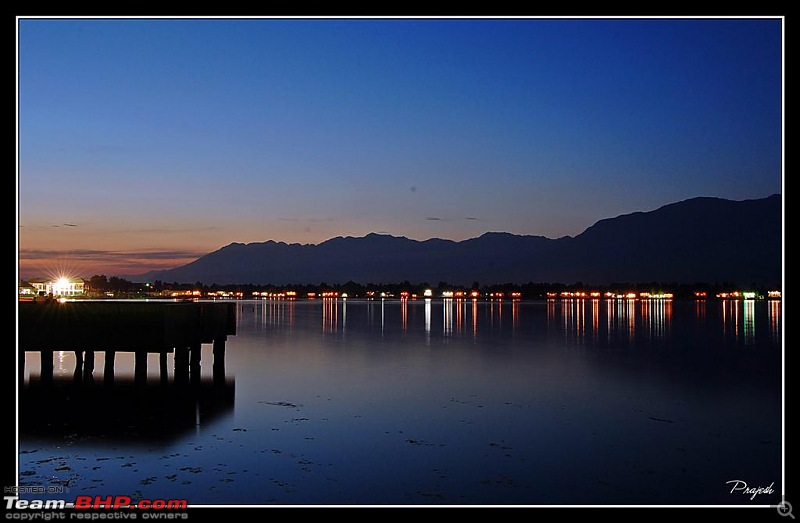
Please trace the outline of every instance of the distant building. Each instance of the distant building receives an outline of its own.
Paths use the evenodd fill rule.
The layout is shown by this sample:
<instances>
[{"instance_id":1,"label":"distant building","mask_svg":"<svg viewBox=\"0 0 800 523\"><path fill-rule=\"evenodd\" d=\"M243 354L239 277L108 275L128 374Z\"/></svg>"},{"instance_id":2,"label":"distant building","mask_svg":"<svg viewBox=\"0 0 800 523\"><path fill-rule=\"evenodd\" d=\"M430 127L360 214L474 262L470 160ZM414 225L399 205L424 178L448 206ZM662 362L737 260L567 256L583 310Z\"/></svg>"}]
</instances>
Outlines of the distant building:
<instances>
[{"instance_id":1,"label":"distant building","mask_svg":"<svg viewBox=\"0 0 800 523\"><path fill-rule=\"evenodd\" d=\"M19 287L19 296L33 296L37 294L37 289L29 282L24 280L20 280Z\"/></svg>"},{"instance_id":2,"label":"distant building","mask_svg":"<svg viewBox=\"0 0 800 523\"><path fill-rule=\"evenodd\" d=\"M65 297L82 295L85 291L85 281L81 278L73 278L63 277L56 279L33 278L29 280L25 289L25 293L51 295L58 297ZM23 295L23 285L20 283L20 294Z\"/></svg>"}]
</instances>

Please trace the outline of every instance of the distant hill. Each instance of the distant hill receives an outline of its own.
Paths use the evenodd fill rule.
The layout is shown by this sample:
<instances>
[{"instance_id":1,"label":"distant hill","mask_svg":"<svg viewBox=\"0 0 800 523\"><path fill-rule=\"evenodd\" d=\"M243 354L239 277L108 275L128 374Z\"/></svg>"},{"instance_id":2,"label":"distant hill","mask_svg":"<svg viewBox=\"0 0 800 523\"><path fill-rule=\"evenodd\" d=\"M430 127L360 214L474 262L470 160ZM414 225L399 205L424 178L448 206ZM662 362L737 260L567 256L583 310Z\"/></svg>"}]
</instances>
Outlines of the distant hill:
<instances>
[{"instance_id":1,"label":"distant hill","mask_svg":"<svg viewBox=\"0 0 800 523\"><path fill-rule=\"evenodd\" d=\"M577 236L552 239L544 237L491 232L475 238L458 242L443 239L417 240L373 233L362 237L336 237L319 244L290 244L272 241L246 244L232 243L181 267L128 277L133 280L190 283L200 281L206 284L273 284L340 283L446 282L457 285L507 283L547 282L605 284L625 282L726 282L742 285L780 285L782 266L782 208L780 195L774 195L767 198L739 201L708 197L701 197L670 204L649 212L637 212L599 221Z\"/></svg>"}]
</instances>

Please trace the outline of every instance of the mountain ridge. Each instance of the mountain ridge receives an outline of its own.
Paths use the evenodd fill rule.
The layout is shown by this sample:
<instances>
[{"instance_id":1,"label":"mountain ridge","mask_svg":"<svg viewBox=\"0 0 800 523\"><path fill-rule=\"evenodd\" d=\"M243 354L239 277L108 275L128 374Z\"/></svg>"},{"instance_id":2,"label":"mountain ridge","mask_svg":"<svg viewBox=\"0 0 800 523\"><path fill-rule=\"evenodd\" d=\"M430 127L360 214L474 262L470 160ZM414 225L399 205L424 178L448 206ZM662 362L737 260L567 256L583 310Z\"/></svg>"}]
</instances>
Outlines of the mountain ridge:
<instances>
[{"instance_id":1,"label":"mountain ridge","mask_svg":"<svg viewBox=\"0 0 800 523\"><path fill-rule=\"evenodd\" d=\"M676 282L721 281L775 285L780 283L782 266L782 203L779 193L764 198L737 200L702 196L668 204L650 211L639 211L599 220L579 234L553 239L536 235L520 235L499 231L488 231L476 237L459 241L437 238L422 240L374 232L361 236L337 236L316 244L285 243L272 240L247 243L233 242L180 267L141 274L133 278L184 283L251 284L344 283L348 282L439 281L465 285L475 281L490 283L562 282L579 281L600 284L623 281L672 281Z\"/></svg>"}]
</instances>

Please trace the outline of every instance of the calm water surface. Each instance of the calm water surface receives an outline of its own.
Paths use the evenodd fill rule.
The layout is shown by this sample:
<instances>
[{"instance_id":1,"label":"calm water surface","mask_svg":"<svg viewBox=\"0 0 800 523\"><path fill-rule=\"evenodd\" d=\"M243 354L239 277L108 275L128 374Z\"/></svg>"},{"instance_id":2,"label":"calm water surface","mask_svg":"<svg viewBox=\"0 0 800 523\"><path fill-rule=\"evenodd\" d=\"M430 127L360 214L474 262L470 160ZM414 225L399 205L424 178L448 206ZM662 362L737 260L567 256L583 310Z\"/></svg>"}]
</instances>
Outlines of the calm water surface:
<instances>
[{"instance_id":1,"label":"calm water surface","mask_svg":"<svg viewBox=\"0 0 800 523\"><path fill-rule=\"evenodd\" d=\"M143 390L127 387L126 375L133 376L133 355L117 354L115 386L103 387L103 355L97 352L93 384L73 383L74 353L55 353L55 401L40 390L38 354L27 354L23 408L43 411L40 421L20 426L20 485L51 487L59 492L21 497L67 499L80 495L126 495L134 499L187 499L190 505L673 505L775 505L782 499L782 330L780 301L478 301L464 300L361 301L341 300L238 302L237 333L226 341L225 384L213 385L211 347L203 345L202 383L189 394L160 384L157 355L150 356L148 385ZM754 496L730 491L737 479L752 487L772 487L774 493Z\"/></svg>"}]
</instances>

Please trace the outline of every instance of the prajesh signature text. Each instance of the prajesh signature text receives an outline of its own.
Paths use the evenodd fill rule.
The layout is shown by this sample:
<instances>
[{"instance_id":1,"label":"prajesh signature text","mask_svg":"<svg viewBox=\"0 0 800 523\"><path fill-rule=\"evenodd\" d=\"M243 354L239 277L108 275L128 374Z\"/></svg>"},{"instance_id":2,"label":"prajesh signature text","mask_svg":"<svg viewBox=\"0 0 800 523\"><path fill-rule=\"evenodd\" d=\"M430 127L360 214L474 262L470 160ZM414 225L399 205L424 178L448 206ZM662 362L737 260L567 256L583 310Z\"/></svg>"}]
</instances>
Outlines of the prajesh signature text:
<instances>
[{"instance_id":1,"label":"prajesh signature text","mask_svg":"<svg viewBox=\"0 0 800 523\"><path fill-rule=\"evenodd\" d=\"M740 493L744 495L750 495L750 499L754 500L758 494L771 494L775 493L773 489L774 483L773 481L769 486L764 487L760 486L756 487L749 487L746 481L737 479L728 481L725 483L733 486L732 487L730 492L731 494Z\"/></svg>"}]
</instances>

